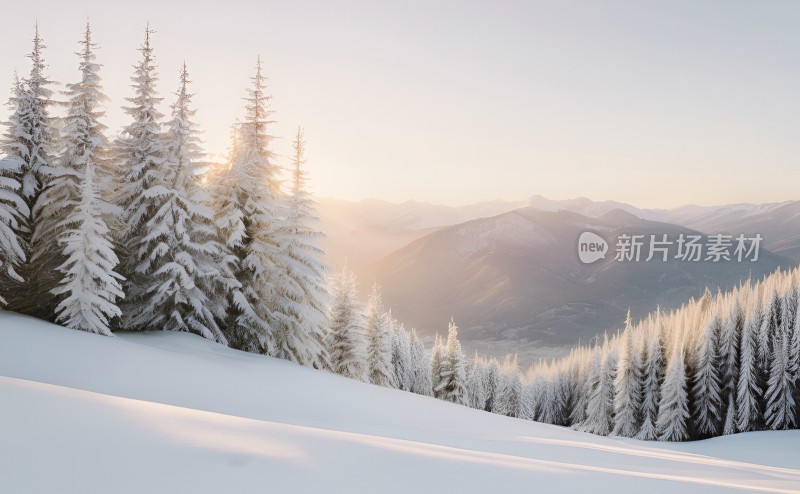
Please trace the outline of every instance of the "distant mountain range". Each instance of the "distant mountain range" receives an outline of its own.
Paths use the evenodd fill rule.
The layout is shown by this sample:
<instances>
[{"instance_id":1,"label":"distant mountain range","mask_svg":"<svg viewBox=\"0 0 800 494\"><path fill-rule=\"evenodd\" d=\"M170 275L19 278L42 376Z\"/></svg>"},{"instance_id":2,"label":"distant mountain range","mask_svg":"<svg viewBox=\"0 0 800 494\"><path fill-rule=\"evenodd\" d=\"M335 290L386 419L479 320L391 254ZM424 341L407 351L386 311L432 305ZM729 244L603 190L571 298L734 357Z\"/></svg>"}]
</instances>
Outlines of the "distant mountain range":
<instances>
[{"instance_id":1,"label":"distant mountain range","mask_svg":"<svg viewBox=\"0 0 800 494\"><path fill-rule=\"evenodd\" d=\"M459 325L465 347L492 354L519 353L523 361L564 353L566 347L620 326L629 307L636 318L658 307L671 308L702 292L706 287L727 289L750 276L758 278L777 269L796 265L800 252L800 202L758 205L742 204L713 207L686 206L672 210L650 210L612 201L595 202L585 198L556 202L534 195L528 204L499 201L455 208L416 202L394 204L375 200L356 202L321 200L320 211L331 265L340 266L345 258L358 275L365 293L374 282L382 286L385 302L398 318L428 337L446 330L451 315ZM669 234L671 239L682 233L760 233L764 237L759 262L694 263L685 261L625 263L612 260L613 255L588 266L578 262L575 244L580 233L589 229L611 239L620 233Z\"/></svg>"}]
</instances>

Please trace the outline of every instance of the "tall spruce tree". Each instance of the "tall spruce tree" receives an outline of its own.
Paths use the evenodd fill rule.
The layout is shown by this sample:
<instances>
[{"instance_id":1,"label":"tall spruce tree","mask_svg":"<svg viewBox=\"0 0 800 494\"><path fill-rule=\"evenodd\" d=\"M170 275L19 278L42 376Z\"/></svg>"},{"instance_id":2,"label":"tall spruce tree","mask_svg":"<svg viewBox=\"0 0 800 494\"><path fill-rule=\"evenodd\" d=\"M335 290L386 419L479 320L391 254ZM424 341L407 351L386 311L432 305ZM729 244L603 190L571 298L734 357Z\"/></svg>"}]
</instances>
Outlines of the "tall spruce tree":
<instances>
[{"instance_id":1,"label":"tall spruce tree","mask_svg":"<svg viewBox=\"0 0 800 494\"><path fill-rule=\"evenodd\" d=\"M689 438L688 424L690 418L686 361L683 338L686 321L680 321L681 327L673 333L671 353L667 366L661 392L658 417L656 425L658 430L658 436L660 440L669 441L682 441Z\"/></svg>"},{"instance_id":2,"label":"tall spruce tree","mask_svg":"<svg viewBox=\"0 0 800 494\"><path fill-rule=\"evenodd\" d=\"M27 250L26 260L15 270L24 281L24 286L17 280L10 280L5 291L12 310L50 320L54 317L54 300L50 292L57 282L58 257L51 254L57 249L56 238L59 232L50 230L52 224L42 225L40 221L48 219L40 210L47 204L40 196L51 178L55 176L54 157L58 140L56 118L52 116L51 110L55 104L51 87L56 84L46 76L47 65L44 59L45 46L36 23L32 52L28 56L31 61L30 73L15 90L16 102L13 143L11 148L4 146L8 159L14 160L18 166L13 178L21 184L20 192L27 207L28 214L25 220L26 227L18 231L23 248Z\"/></svg>"},{"instance_id":3,"label":"tall spruce tree","mask_svg":"<svg viewBox=\"0 0 800 494\"><path fill-rule=\"evenodd\" d=\"M16 75L8 106L12 114L6 125L6 129L0 141L0 152L5 155L0 161L0 286L8 289L0 289L0 307L7 303L4 297L13 287L25 281L17 272L27 259L29 246L26 241L30 227L30 209L22 194L22 181L25 162L22 158L26 152L25 142L27 134L23 119L25 99L23 95L24 89L21 82Z\"/></svg>"},{"instance_id":4,"label":"tall spruce tree","mask_svg":"<svg viewBox=\"0 0 800 494\"><path fill-rule=\"evenodd\" d=\"M464 405L467 403L466 384L466 376L465 357L462 351L458 336L457 327L452 319L448 331L448 337L441 356L441 364L439 368L439 379L435 391L439 393L438 397L443 400Z\"/></svg>"},{"instance_id":5,"label":"tall spruce tree","mask_svg":"<svg viewBox=\"0 0 800 494\"><path fill-rule=\"evenodd\" d=\"M216 222L226 246L232 254L234 274L242 288L230 291L232 307L228 323L231 346L249 351L276 355L277 349L275 330L287 317L287 290L298 293L297 284L288 275L281 263L284 246L280 239L281 209L279 170L270 147L272 136L267 132L271 121L270 97L265 93L266 82L259 57L251 88L247 89L246 116L237 129L236 144L231 153L231 163L217 185L215 196Z\"/></svg>"},{"instance_id":6,"label":"tall spruce tree","mask_svg":"<svg viewBox=\"0 0 800 494\"><path fill-rule=\"evenodd\" d=\"M367 343L362 306L358 300L357 283L354 275L345 267L333 278L331 287L332 303L330 310L330 327L327 337L327 347L330 360L330 365L333 372L358 380L367 381L366 349Z\"/></svg>"},{"instance_id":7,"label":"tall spruce tree","mask_svg":"<svg viewBox=\"0 0 800 494\"><path fill-rule=\"evenodd\" d=\"M695 373L692 380L691 392L692 400L693 428L696 433L703 437L708 437L718 435L722 426L722 406L720 370L722 364L719 353L719 338L722 324L718 312L721 304L719 300L704 326L694 349L694 363Z\"/></svg>"},{"instance_id":8,"label":"tall spruce tree","mask_svg":"<svg viewBox=\"0 0 800 494\"><path fill-rule=\"evenodd\" d=\"M325 235L317 228L316 205L307 189L307 174L305 170L305 142L302 129L298 128L294 143L291 183L291 193L288 199L287 218L279 233L282 244L281 267L286 270L288 279L281 292L280 302L275 309L279 315L276 333L276 356L307 365L323 368L327 366L327 356L324 345L325 333L327 322L326 313L329 296L325 284L325 274L328 268L323 262L324 253L318 245Z\"/></svg>"},{"instance_id":9,"label":"tall spruce tree","mask_svg":"<svg viewBox=\"0 0 800 494\"><path fill-rule=\"evenodd\" d=\"M384 312L380 291L377 285L374 285L369 299L366 317L367 349L366 359L368 376L371 383L386 387L397 387L397 382L392 364L393 349L392 344L393 333L391 325L390 315ZM400 351L406 356L403 360L406 368L410 367L410 344L407 334L404 333L405 343ZM406 378L404 389L410 387L410 379Z\"/></svg>"},{"instance_id":10,"label":"tall spruce tree","mask_svg":"<svg viewBox=\"0 0 800 494\"><path fill-rule=\"evenodd\" d=\"M139 313L150 288L149 277L152 251L148 228L159 207L161 192L163 188L164 154L160 122L164 115L157 109L162 99L158 95L157 87L158 77L151 39L153 32L147 24L144 41L140 47L141 59L134 67L134 74L131 78L134 95L126 100L131 104L123 109L133 120L122 130L122 136L116 141L116 153L122 177L122 183L116 192L121 209L119 238L120 242L121 272L126 277L125 288L126 296L123 326L127 329L151 329L141 325L143 320Z\"/></svg>"},{"instance_id":11,"label":"tall spruce tree","mask_svg":"<svg viewBox=\"0 0 800 494\"><path fill-rule=\"evenodd\" d=\"M58 208L45 210L50 218L58 218L58 227L64 230L58 237L58 242L63 248L64 263L57 269L63 276L60 284L51 291L62 299L56 308L57 320L72 328L110 336L110 319L122 315L115 302L123 296L119 281L123 278L114 271L118 261L113 249L110 231L102 216L109 209L100 196L96 171L103 168L108 159L108 143L104 135L105 126L98 121L105 113L98 108L105 98L101 90L99 71L100 66L96 64L90 27L88 23L82 41L83 50L80 54L81 82L68 85L69 109L65 122L63 144L58 173L49 183L42 197L49 199L47 204Z\"/></svg>"},{"instance_id":12,"label":"tall spruce tree","mask_svg":"<svg viewBox=\"0 0 800 494\"><path fill-rule=\"evenodd\" d=\"M639 349L634 338L634 330L631 320L630 311L628 311L624 331L622 335L622 345L614 382L614 427L611 434L626 437L633 437L640 429L642 399L642 377L639 372L640 368L639 360L640 358Z\"/></svg>"}]
</instances>

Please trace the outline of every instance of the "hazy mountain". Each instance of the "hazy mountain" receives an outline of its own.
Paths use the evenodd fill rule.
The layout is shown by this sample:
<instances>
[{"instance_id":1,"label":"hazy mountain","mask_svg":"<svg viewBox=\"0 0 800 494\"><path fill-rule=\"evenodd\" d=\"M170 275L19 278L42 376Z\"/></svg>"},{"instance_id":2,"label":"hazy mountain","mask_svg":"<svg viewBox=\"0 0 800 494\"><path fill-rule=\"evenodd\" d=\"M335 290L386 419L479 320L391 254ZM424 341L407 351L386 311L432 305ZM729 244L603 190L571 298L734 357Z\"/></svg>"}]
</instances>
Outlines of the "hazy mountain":
<instances>
[{"instance_id":1,"label":"hazy mountain","mask_svg":"<svg viewBox=\"0 0 800 494\"><path fill-rule=\"evenodd\" d=\"M328 263L337 268L346 262L359 275L362 268L414 240L443 227L457 224L477 218L494 216L523 206L525 202L495 201L455 207L412 201L399 204L373 199L356 202L336 199L324 198L319 200L319 214L323 231L328 235L323 245L327 253Z\"/></svg>"},{"instance_id":2,"label":"hazy mountain","mask_svg":"<svg viewBox=\"0 0 800 494\"><path fill-rule=\"evenodd\" d=\"M376 281L383 287L384 300L398 318L427 336L446 330L450 315L455 316L467 347L495 354L518 352L526 360L545 355L556 354L579 340L586 341L605 330L619 328L629 307L634 317L639 317L659 306L671 308L702 292L705 287L729 288L750 275L760 277L779 267L794 265L789 259L762 249L759 262L688 262L676 260L632 263L613 261L613 248L608 258L586 266L577 259L577 237L586 230L597 232L612 242L619 233L668 234L674 240L679 233L694 233L690 229L670 224L643 220L622 209L611 209L597 218L566 211L543 211L529 206L509 212L442 228L410 243L370 266L361 276L364 286Z\"/></svg>"},{"instance_id":3,"label":"hazy mountain","mask_svg":"<svg viewBox=\"0 0 800 494\"><path fill-rule=\"evenodd\" d=\"M660 209L642 209L629 204L612 201L595 201L585 198L580 198L565 200L551 200L538 195L531 198L530 205L542 210L551 211L566 210L595 218L615 209L623 210L643 219L667 222L711 234L719 233L737 235L741 233L749 235L759 233L764 237L763 244L767 249L800 261L800 201L760 204L743 203L712 206L688 205L668 210Z\"/></svg>"}]
</instances>

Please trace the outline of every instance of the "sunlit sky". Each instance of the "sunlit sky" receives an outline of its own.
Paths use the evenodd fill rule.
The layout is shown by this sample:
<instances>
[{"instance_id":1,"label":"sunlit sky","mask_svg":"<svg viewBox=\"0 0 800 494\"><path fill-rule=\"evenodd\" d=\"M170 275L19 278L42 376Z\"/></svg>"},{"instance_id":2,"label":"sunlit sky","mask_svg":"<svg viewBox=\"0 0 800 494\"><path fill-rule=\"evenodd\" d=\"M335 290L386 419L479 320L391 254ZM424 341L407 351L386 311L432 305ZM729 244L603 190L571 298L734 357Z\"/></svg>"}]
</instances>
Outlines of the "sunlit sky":
<instances>
[{"instance_id":1,"label":"sunlit sky","mask_svg":"<svg viewBox=\"0 0 800 494\"><path fill-rule=\"evenodd\" d=\"M101 49L97 54L110 103L106 121L115 131L128 121L121 109L147 21L151 23L165 111L176 87L179 64L188 62L207 151L222 155L227 149L230 124L242 114L242 98L258 54L263 57L273 100L277 153L289 155L290 137L298 125L305 126L309 168L316 194L348 199L379 198L392 201L419 200L456 205L491 199L521 200L537 193L556 199L580 196L624 201L647 207L671 207L686 203L769 202L800 198L800 3L736 1L438 1L269 1L265 0L108 2L43 0L35 2L3 2L3 48L0 53L0 97L7 98L14 68L26 74L34 22L38 18L52 78L65 83L77 78L77 43L88 16Z\"/></svg>"}]
</instances>

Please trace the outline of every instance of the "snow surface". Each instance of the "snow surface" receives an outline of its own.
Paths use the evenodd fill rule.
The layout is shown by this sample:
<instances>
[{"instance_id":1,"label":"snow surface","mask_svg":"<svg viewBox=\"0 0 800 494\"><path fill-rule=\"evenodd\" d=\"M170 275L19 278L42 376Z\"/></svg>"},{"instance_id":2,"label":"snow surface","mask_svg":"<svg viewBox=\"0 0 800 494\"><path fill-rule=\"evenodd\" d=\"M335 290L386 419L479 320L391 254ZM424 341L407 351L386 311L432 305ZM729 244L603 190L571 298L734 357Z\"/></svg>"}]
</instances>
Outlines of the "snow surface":
<instances>
[{"instance_id":1,"label":"snow surface","mask_svg":"<svg viewBox=\"0 0 800 494\"><path fill-rule=\"evenodd\" d=\"M189 334L154 332L105 337L66 329L22 316L0 313L0 493L159 492L341 492L352 493L433 492L446 493L499 492L513 489L528 492L725 492L735 488L766 492L800 492L800 431L751 433L692 443L670 444L598 437L558 427L498 416L400 391L377 387L282 361L235 351Z\"/></svg>"}]
</instances>

